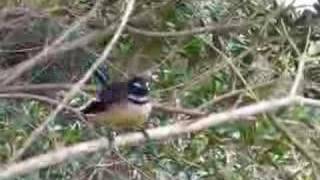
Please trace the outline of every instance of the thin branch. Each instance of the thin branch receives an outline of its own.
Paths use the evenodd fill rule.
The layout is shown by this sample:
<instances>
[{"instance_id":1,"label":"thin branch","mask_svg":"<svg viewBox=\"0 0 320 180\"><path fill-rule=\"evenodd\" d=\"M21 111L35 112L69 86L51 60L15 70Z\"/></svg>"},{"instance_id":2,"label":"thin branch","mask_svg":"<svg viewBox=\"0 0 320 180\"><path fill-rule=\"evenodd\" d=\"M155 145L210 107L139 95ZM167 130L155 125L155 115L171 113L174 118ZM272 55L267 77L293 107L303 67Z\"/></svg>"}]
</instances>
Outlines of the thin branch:
<instances>
[{"instance_id":1,"label":"thin branch","mask_svg":"<svg viewBox=\"0 0 320 180\"><path fill-rule=\"evenodd\" d=\"M11 98L10 94L13 94L12 98L19 98L23 99L24 97L30 99L34 99L46 102L50 104L57 105L59 104L59 102L53 99L48 98L44 96L37 95L26 93L27 92L37 92L50 91L69 90L75 85L73 84L38 84L34 85L28 85L14 86L10 86L0 87L0 94L0 98ZM207 114L206 113L193 109L179 108L166 105L155 102L154 101L152 105L154 110L168 113L179 114L183 114L188 115L192 117L199 117L204 116ZM95 91L96 89L95 87L89 86L83 86L85 87L81 87L81 89L89 91ZM64 106L71 108L75 111L75 109L69 106ZM2 93L7 93L5 94L1 94Z\"/></svg>"},{"instance_id":2,"label":"thin branch","mask_svg":"<svg viewBox=\"0 0 320 180\"><path fill-rule=\"evenodd\" d=\"M226 93L216 97L209 101L199 106L197 109L203 109L211 105L219 102L225 99L235 96L239 94L244 93L248 91L247 88L243 88L241 89L233 90L233 91ZM274 84L276 80L271 80L273 81L270 81L250 87L252 88L252 90L259 88L260 88Z\"/></svg>"},{"instance_id":3,"label":"thin branch","mask_svg":"<svg viewBox=\"0 0 320 180\"><path fill-rule=\"evenodd\" d=\"M309 29L307 39L307 41L305 49L303 54L300 54L299 59L298 57L299 62L298 67L297 74L296 76L292 87L290 93L291 96L295 96L297 93L302 80L303 80L304 70L306 59L305 61L306 57L307 47L309 46L309 42L311 33L310 27ZM291 37L286 32L287 38L288 38L291 45L291 46L295 48L296 46L296 45L293 41Z\"/></svg>"},{"instance_id":4,"label":"thin branch","mask_svg":"<svg viewBox=\"0 0 320 180\"><path fill-rule=\"evenodd\" d=\"M26 71L30 69L40 62L41 61L45 61L46 59L45 57L47 56L48 52L52 51L60 45L70 34L76 30L85 22L92 16L94 15L96 11L100 6L102 1L100 0L98 1L97 1L95 5L86 15L81 17L68 29L50 45L49 46L44 48L41 52L32 58L28 60L25 61L17 66L13 69L12 69L11 73L7 74L7 76L5 76L5 80L2 83L2 85L6 85L11 83L19 77Z\"/></svg>"},{"instance_id":5,"label":"thin branch","mask_svg":"<svg viewBox=\"0 0 320 180\"><path fill-rule=\"evenodd\" d=\"M298 90L300 86L301 82L303 78L303 73L305 65L305 55L303 55L299 57L299 61L297 73L293 84L290 92L290 95L293 96L297 95Z\"/></svg>"},{"instance_id":6,"label":"thin branch","mask_svg":"<svg viewBox=\"0 0 320 180\"><path fill-rule=\"evenodd\" d=\"M307 98L299 96L296 97L296 98L299 103L299 105L307 105L311 106L320 107L320 100L310 99L312 98Z\"/></svg>"},{"instance_id":7,"label":"thin branch","mask_svg":"<svg viewBox=\"0 0 320 180\"><path fill-rule=\"evenodd\" d=\"M50 56L55 55L60 53L64 53L71 50L81 47L82 47L88 44L98 37L98 36L102 34L102 35L111 34L114 30L114 26L110 26L112 27L109 27L103 31L95 31L91 32L85 36L84 36L72 41L64 43L64 45L58 46L54 48L48 49L49 48L44 49L47 50L45 54L40 55L42 54L44 50L39 53L39 55L37 55L31 59L30 60L30 66L26 67L23 67L25 63L29 61L29 60L24 61L13 67L4 71L0 72L0 84L7 79L10 75L15 74L16 78L20 77L23 73L23 72L18 75L14 73L20 67L24 68L24 72L31 69L32 68L36 65L39 64L46 62L46 61ZM32 60L38 60L36 61L31 61Z\"/></svg>"},{"instance_id":8,"label":"thin branch","mask_svg":"<svg viewBox=\"0 0 320 180\"><path fill-rule=\"evenodd\" d=\"M152 105L153 109L158 110L156 111L161 111L169 113L178 114L183 114L188 115L195 118L197 117L201 117L207 115L206 113L196 110L190 109L185 109L176 107L172 107L157 103L153 103Z\"/></svg>"},{"instance_id":9,"label":"thin branch","mask_svg":"<svg viewBox=\"0 0 320 180\"><path fill-rule=\"evenodd\" d=\"M30 94L24 93L9 93L5 94L0 94L0 99L32 99L47 103L53 105L58 105L60 102L53 99L42 96ZM69 106L64 106L64 109L72 111L76 111L77 110Z\"/></svg>"},{"instance_id":10,"label":"thin branch","mask_svg":"<svg viewBox=\"0 0 320 180\"><path fill-rule=\"evenodd\" d=\"M82 78L75 84L62 101L57 107L40 126L36 129L33 132L30 136L26 141L23 146L11 160L11 161L15 161L15 160L20 158L32 143L35 139L36 140L39 135L46 127L57 115L63 108L67 103L80 89L90 77L93 73L104 61L108 57L116 42L117 42L121 35L123 31L131 13L132 13L135 2L135 0L132 0L128 1L126 9L121 19L121 22L113 37L105 48L102 54L90 68Z\"/></svg>"},{"instance_id":11,"label":"thin branch","mask_svg":"<svg viewBox=\"0 0 320 180\"><path fill-rule=\"evenodd\" d=\"M245 86L250 94L255 100L259 100L258 98L252 89L252 87L248 84L246 80L241 73L234 64L231 58L229 57L224 53L216 47L210 42L207 41L209 40L203 39L206 44L212 49L222 56L226 61L233 71L239 78L241 81Z\"/></svg>"},{"instance_id":12,"label":"thin branch","mask_svg":"<svg viewBox=\"0 0 320 180\"><path fill-rule=\"evenodd\" d=\"M132 33L138 34L150 37L162 38L165 37L175 37L193 35L209 32L213 32L217 34L224 34L237 30L239 31L243 29L247 29L249 23L245 22L247 23L230 24L232 23L226 24L220 24L222 23L217 24L213 24L203 27L199 27L193 28L189 30L185 30L172 32L165 32L153 31L141 29L131 26L127 26L127 30Z\"/></svg>"},{"instance_id":13,"label":"thin branch","mask_svg":"<svg viewBox=\"0 0 320 180\"><path fill-rule=\"evenodd\" d=\"M47 84L34 84L20 85L8 86L4 86L0 87L0 93L4 93L21 92L35 92L52 91L67 90L71 89L74 84L68 83L49 83ZM85 86L80 89L87 91L94 91L97 89L93 86Z\"/></svg>"},{"instance_id":14,"label":"thin branch","mask_svg":"<svg viewBox=\"0 0 320 180\"><path fill-rule=\"evenodd\" d=\"M286 34L284 34L292 47L297 55L301 57L302 55L299 49L293 39L290 37L284 22L285 21L281 20L281 24L284 32Z\"/></svg>"},{"instance_id":15,"label":"thin branch","mask_svg":"<svg viewBox=\"0 0 320 180\"><path fill-rule=\"evenodd\" d=\"M295 139L293 132L292 132L288 129L280 122L281 120L275 117L272 117L270 118L273 123L274 126L281 131L284 136L291 141L294 146L311 162L316 164L319 169L320 167L320 160L307 149L305 147L296 137Z\"/></svg>"},{"instance_id":16,"label":"thin branch","mask_svg":"<svg viewBox=\"0 0 320 180\"><path fill-rule=\"evenodd\" d=\"M56 100L43 96L36 95L24 93L9 93L5 94L0 94L0 100L1 98L12 99L32 99L37 100L42 102L47 103L51 105L59 105L60 102ZM81 114L78 110L67 105L64 105L62 108L74 113L80 120L85 121L85 120Z\"/></svg>"},{"instance_id":17,"label":"thin branch","mask_svg":"<svg viewBox=\"0 0 320 180\"><path fill-rule=\"evenodd\" d=\"M185 122L179 122L172 125L145 130L151 139L159 140L164 139L187 133L199 131L207 128L211 126L216 126L224 123L228 123L236 121L246 117L275 110L281 107L285 107L296 103L298 99L285 97L280 99L264 101L237 109L220 113L213 113L208 116L195 121ZM106 137L81 143L68 147L63 148L53 151L51 151L45 154L33 157L21 162L11 164L0 171L0 179L3 179L25 174L29 173L36 170L63 162L70 159L90 153L96 152L100 150L107 149L111 147ZM136 132L134 133L128 133L115 137L114 144L112 147L116 147L139 144L146 141L144 134Z\"/></svg>"},{"instance_id":18,"label":"thin branch","mask_svg":"<svg viewBox=\"0 0 320 180\"><path fill-rule=\"evenodd\" d=\"M4 85L12 83L15 79L19 78L22 74L33 67L38 64L44 63L49 58L45 58L43 57L48 57L56 54L65 52L77 48L82 47L88 44L94 40L102 34L103 35L108 35L114 32L119 23L118 24L118 21L109 26L105 29L100 31L95 31L91 32L85 36L79 38L75 40L68 42L64 42L64 44L60 46L57 45L52 48L53 44L49 46L44 49L38 54L32 58L21 63L12 68L7 70L0 73L0 83ZM144 12L142 13L137 15L132 18L132 22L138 21L141 18L145 17ZM232 27L229 31L233 30ZM19 73L17 73L17 70L19 70ZM206 29L206 27L202 28ZM189 30L185 30L183 31L187 31ZM210 29L208 26L207 28ZM234 29L237 30L237 28ZM229 27L224 27L227 28Z\"/></svg>"}]
</instances>

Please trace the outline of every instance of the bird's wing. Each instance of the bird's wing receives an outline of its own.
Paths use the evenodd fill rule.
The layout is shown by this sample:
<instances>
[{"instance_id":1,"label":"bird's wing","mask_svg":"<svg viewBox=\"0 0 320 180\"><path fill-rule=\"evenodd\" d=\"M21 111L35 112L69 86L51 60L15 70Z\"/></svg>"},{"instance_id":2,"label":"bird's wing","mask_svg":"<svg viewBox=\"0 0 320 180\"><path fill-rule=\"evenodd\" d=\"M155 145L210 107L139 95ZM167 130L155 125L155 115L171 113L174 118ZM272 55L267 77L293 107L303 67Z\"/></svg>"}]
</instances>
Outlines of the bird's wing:
<instances>
[{"instance_id":1,"label":"bird's wing","mask_svg":"<svg viewBox=\"0 0 320 180\"><path fill-rule=\"evenodd\" d=\"M104 111L106 107L105 107L104 103L98 100L95 99L90 101L89 102L80 108L80 112L84 113L85 114L94 114Z\"/></svg>"},{"instance_id":2,"label":"bird's wing","mask_svg":"<svg viewBox=\"0 0 320 180\"><path fill-rule=\"evenodd\" d=\"M127 83L123 82L117 82L111 84L103 89L97 92L97 98L90 101L80 109L81 112L85 114L96 114L107 110L113 104L122 102L127 99L128 94L127 93Z\"/></svg>"},{"instance_id":3,"label":"bird's wing","mask_svg":"<svg viewBox=\"0 0 320 180\"><path fill-rule=\"evenodd\" d=\"M115 103L120 102L127 99L128 95L127 84L126 82L117 82L111 84L107 87L101 90L97 93L97 99L102 102L104 102L105 105L108 106Z\"/></svg>"}]
</instances>

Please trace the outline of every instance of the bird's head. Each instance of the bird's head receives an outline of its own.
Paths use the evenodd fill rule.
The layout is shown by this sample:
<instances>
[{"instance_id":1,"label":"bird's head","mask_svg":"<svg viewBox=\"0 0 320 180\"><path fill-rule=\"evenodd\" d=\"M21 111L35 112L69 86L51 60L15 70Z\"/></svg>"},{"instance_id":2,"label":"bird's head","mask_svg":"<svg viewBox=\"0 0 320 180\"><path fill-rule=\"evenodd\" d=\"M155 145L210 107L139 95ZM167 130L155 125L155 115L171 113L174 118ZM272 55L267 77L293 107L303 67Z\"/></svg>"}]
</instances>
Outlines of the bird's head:
<instances>
[{"instance_id":1,"label":"bird's head","mask_svg":"<svg viewBox=\"0 0 320 180\"><path fill-rule=\"evenodd\" d=\"M139 97L148 96L149 94L150 88L149 81L145 78L138 76L136 76L134 77L128 81L128 94L131 95Z\"/></svg>"}]
</instances>

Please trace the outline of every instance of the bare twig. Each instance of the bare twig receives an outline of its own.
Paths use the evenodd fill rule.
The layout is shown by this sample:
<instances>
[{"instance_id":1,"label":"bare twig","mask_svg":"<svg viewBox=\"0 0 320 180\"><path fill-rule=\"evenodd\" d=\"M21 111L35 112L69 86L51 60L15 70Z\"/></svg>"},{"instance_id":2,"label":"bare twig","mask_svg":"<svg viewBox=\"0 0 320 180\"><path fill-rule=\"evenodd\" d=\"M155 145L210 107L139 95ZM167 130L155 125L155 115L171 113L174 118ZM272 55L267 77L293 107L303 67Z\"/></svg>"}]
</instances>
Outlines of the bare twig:
<instances>
[{"instance_id":1,"label":"bare twig","mask_svg":"<svg viewBox=\"0 0 320 180\"><path fill-rule=\"evenodd\" d=\"M86 15L80 18L68 29L64 32L63 32L61 36L55 40L52 44L47 47L43 48L45 49L32 58L24 62L19 64L8 73L3 76L5 76L5 80L0 84L5 85L6 85L11 83L19 77L26 71L30 69L40 62L41 61L45 61L46 59L47 58L43 58L51 51L55 51L53 50L64 41L70 34L76 30L93 15L94 15L97 9L98 8L99 8L101 4L101 0L95 4L95 5Z\"/></svg>"},{"instance_id":2,"label":"bare twig","mask_svg":"<svg viewBox=\"0 0 320 180\"><path fill-rule=\"evenodd\" d=\"M318 100L313 99L309 98L301 97L302 96L297 96L296 98L300 105L307 105L311 106L320 107L320 101Z\"/></svg>"},{"instance_id":3,"label":"bare twig","mask_svg":"<svg viewBox=\"0 0 320 180\"><path fill-rule=\"evenodd\" d=\"M50 98L48 98L44 96L35 95L31 94L23 93L8 93L4 94L0 94L0 99L32 99L40 101L53 105L58 105L60 102ZM65 107L64 105L64 109L72 111L76 111L77 110L71 107L66 105Z\"/></svg>"},{"instance_id":4,"label":"bare twig","mask_svg":"<svg viewBox=\"0 0 320 180\"><path fill-rule=\"evenodd\" d=\"M208 46L219 54L223 57L234 72L239 78L241 81L243 83L250 94L255 100L259 100L258 98L252 89L252 87L248 84L246 80L241 73L234 64L231 58L230 58L224 53L216 47L210 42L204 39L204 41Z\"/></svg>"},{"instance_id":5,"label":"bare twig","mask_svg":"<svg viewBox=\"0 0 320 180\"><path fill-rule=\"evenodd\" d=\"M42 102L47 103L51 105L59 105L60 102L50 98L43 96L36 95L24 93L9 93L5 94L0 94L0 100L1 98L12 99L32 99L37 100ZM64 105L63 108L74 113L80 120L85 121L85 120L79 111L76 109L67 105Z\"/></svg>"},{"instance_id":6,"label":"bare twig","mask_svg":"<svg viewBox=\"0 0 320 180\"><path fill-rule=\"evenodd\" d=\"M12 98L21 98L34 99L46 102L50 104L57 105L59 104L59 102L53 99L48 98L44 96L42 96L26 93L24 92L35 92L50 91L69 90L75 85L73 84L37 84L35 85L28 85L14 86L10 86L0 87L0 94L0 98L11 98L10 94L13 94ZM179 108L161 104L159 103L153 102L153 106L154 110L159 111L176 114L183 114L188 115L192 117L200 117L205 115L207 114L198 110L191 109ZM96 89L95 87L89 86L85 86L80 89L83 89L89 91L95 91ZM71 108L74 110L76 110L69 106L65 106ZM5 94L1 94L2 93L7 93Z\"/></svg>"},{"instance_id":7,"label":"bare twig","mask_svg":"<svg viewBox=\"0 0 320 180\"><path fill-rule=\"evenodd\" d=\"M112 34L118 25L118 21L109 26L105 29L101 31L94 31L89 33L85 36L79 38L75 40L68 42L63 42L70 32L72 32L77 29L77 22L69 29L59 38L50 45L46 47L38 54L32 58L21 63L12 68L7 70L0 73L0 82L3 86L11 83L18 78L25 72L29 70L33 67L38 64L44 63L48 58L43 57L48 57L56 54L61 53L80 47L82 47L93 41L95 39L102 34ZM194 28L195 32L192 33L202 33L210 31L221 31L225 32L226 29L228 29L228 32L240 29L234 25L227 26L227 25L220 26L222 27L216 26L211 26L198 28ZM140 15L146 13L142 13L135 16L132 21L138 21L139 18L144 17ZM186 35L190 34L190 30L184 30L179 32ZM85 15L82 21L83 24L87 20ZM246 28L245 22L241 28ZM64 44L60 46L61 43L65 43Z\"/></svg>"},{"instance_id":8,"label":"bare twig","mask_svg":"<svg viewBox=\"0 0 320 180\"><path fill-rule=\"evenodd\" d=\"M288 138L297 149L311 162L315 163L316 164L319 169L320 167L320 160L307 149L304 146L297 138L295 138L294 134L281 123L281 119L275 118L277 117L272 117L272 121L275 127L280 130L285 137Z\"/></svg>"},{"instance_id":9,"label":"bare twig","mask_svg":"<svg viewBox=\"0 0 320 180\"><path fill-rule=\"evenodd\" d=\"M175 114L183 114L188 115L192 117L201 117L207 115L206 113L196 110L190 109L185 109L181 108L173 107L168 106L156 103L153 103L152 106L155 110L162 111Z\"/></svg>"},{"instance_id":10,"label":"bare twig","mask_svg":"<svg viewBox=\"0 0 320 180\"><path fill-rule=\"evenodd\" d=\"M244 88L240 89L234 90L225 94L223 94L214 98L211 100L203 104L196 109L200 109L200 110L205 108L211 105L226 99L237 95L243 93L247 92L247 88ZM251 87L252 89L253 90L257 88L259 88L271 85L271 84L275 83L276 80L274 80L254 86Z\"/></svg>"},{"instance_id":11,"label":"bare twig","mask_svg":"<svg viewBox=\"0 0 320 180\"><path fill-rule=\"evenodd\" d=\"M306 46L304 51L302 55L298 50L296 50L299 55L300 55L298 59L299 61L297 73L295 80L291 89L290 94L291 96L295 96L297 93L302 80L303 80L303 75L306 60L307 48L309 45L309 41L311 33L310 27L308 33ZM293 41L291 37L286 32L287 38L288 38L291 45L295 49L296 49L296 45Z\"/></svg>"},{"instance_id":12,"label":"bare twig","mask_svg":"<svg viewBox=\"0 0 320 180\"><path fill-rule=\"evenodd\" d=\"M240 31L243 29L247 29L249 23L245 22L247 23L231 24L232 23L226 24L214 24L203 27L199 27L193 28L189 30L185 30L172 32L162 32L145 30L133 27L134 26L127 26L127 30L132 33L138 34L151 37L159 37L157 38L166 37L175 37L191 35L199 34L209 32L213 32L217 34L225 34L236 30Z\"/></svg>"},{"instance_id":13,"label":"bare twig","mask_svg":"<svg viewBox=\"0 0 320 180\"><path fill-rule=\"evenodd\" d=\"M49 83L47 84L34 84L22 85L6 86L0 87L0 93L4 93L21 92L34 92L51 91L67 90L71 89L74 84L68 83L58 84L60 83L54 84ZM80 89L82 89L86 91L95 91L96 89L95 87L91 86L85 86Z\"/></svg>"}]
</instances>

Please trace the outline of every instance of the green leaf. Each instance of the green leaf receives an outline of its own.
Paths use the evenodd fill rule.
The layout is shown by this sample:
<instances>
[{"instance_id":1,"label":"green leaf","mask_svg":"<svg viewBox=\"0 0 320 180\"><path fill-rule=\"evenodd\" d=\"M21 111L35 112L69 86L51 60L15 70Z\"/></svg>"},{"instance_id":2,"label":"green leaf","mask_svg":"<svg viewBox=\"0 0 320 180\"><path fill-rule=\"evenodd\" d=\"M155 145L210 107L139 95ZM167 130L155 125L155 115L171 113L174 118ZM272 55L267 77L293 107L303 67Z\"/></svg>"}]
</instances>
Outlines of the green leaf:
<instances>
[{"instance_id":1,"label":"green leaf","mask_svg":"<svg viewBox=\"0 0 320 180\"><path fill-rule=\"evenodd\" d=\"M201 38L194 37L184 46L183 50L183 54L190 57L196 56L200 56L201 52L202 52L205 45L205 44Z\"/></svg>"}]
</instances>

